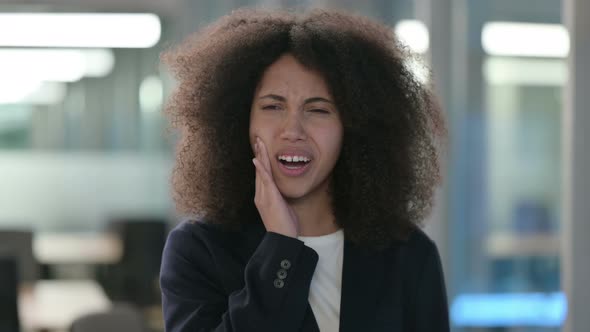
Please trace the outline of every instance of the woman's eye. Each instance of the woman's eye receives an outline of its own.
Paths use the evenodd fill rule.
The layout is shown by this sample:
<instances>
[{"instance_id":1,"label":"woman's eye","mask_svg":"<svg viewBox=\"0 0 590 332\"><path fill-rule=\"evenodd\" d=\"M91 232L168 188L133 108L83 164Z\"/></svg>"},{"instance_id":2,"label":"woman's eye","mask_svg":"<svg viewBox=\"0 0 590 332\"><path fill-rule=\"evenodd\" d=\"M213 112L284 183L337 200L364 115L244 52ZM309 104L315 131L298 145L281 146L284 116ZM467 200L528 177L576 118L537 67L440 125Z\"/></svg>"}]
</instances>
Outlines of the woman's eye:
<instances>
[{"instance_id":1,"label":"woman's eye","mask_svg":"<svg viewBox=\"0 0 590 332\"><path fill-rule=\"evenodd\" d=\"M322 109L311 109L308 111L315 113L324 114L328 114L329 112L329 111Z\"/></svg>"},{"instance_id":2,"label":"woman's eye","mask_svg":"<svg viewBox=\"0 0 590 332\"><path fill-rule=\"evenodd\" d=\"M262 107L263 110L279 110L282 108L278 105L267 105Z\"/></svg>"}]
</instances>

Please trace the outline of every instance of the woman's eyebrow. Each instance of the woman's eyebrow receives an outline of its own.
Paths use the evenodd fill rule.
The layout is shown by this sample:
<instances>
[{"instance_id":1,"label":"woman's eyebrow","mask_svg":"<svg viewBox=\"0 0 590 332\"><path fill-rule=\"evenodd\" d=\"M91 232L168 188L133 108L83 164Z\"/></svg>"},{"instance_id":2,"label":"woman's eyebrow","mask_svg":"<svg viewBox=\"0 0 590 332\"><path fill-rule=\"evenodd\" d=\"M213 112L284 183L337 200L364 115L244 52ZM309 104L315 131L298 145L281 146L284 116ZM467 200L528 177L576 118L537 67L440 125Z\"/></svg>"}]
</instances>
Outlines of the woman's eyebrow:
<instances>
[{"instance_id":1,"label":"woman's eyebrow","mask_svg":"<svg viewBox=\"0 0 590 332\"><path fill-rule=\"evenodd\" d=\"M322 97L310 97L312 98L308 98L304 101L304 105L305 104L316 102L324 102L332 104L334 103L330 100ZM267 98L282 102L286 102L286 98L282 96L274 94L270 94L263 96L259 97L259 99L262 99Z\"/></svg>"},{"instance_id":2,"label":"woman's eyebrow","mask_svg":"<svg viewBox=\"0 0 590 332\"><path fill-rule=\"evenodd\" d=\"M305 100L304 104L316 102L324 102L328 103L333 104L333 102L325 98L321 97L312 97Z\"/></svg>"},{"instance_id":3,"label":"woman's eyebrow","mask_svg":"<svg viewBox=\"0 0 590 332\"><path fill-rule=\"evenodd\" d=\"M267 98L272 99L278 101L285 102L286 100L286 98L282 96L274 94L269 94L258 98L261 99Z\"/></svg>"}]
</instances>

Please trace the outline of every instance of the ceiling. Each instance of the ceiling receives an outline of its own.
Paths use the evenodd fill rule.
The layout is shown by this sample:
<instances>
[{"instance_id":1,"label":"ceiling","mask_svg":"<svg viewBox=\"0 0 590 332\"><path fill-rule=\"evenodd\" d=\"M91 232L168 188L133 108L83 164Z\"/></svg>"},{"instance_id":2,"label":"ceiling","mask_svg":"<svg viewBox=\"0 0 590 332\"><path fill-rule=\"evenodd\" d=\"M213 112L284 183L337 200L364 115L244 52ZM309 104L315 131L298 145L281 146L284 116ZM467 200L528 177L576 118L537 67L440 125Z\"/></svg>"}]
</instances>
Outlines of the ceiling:
<instances>
[{"instance_id":1,"label":"ceiling","mask_svg":"<svg viewBox=\"0 0 590 332\"><path fill-rule=\"evenodd\" d=\"M167 17L172 17L181 14L184 0L46 0L42 1L24 0L0 0L0 11L8 12L13 11L42 12L52 11L57 12L86 12L90 11L105 12L152 12Z\"/></svg>"}]
</instances>

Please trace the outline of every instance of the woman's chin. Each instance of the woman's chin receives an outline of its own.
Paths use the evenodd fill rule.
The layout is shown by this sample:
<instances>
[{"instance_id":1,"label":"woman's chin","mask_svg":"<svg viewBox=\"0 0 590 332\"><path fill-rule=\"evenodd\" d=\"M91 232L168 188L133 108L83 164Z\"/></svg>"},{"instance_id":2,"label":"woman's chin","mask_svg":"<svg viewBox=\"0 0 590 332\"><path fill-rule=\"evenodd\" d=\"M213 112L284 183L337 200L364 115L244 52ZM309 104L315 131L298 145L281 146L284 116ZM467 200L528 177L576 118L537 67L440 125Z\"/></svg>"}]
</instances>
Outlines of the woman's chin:
<instances>
[{"instance_id":1,"label":"woman's chin","mask_svg":"<svg viewBox=\"0 0 590 332\"><path fill-rule=\"evenodd\" d=\"M284 187L278 187L279 191L285 200L290 201L296 201L306 196L307 192L307 191L302 188Z\"/></svg>"}]
</instances>

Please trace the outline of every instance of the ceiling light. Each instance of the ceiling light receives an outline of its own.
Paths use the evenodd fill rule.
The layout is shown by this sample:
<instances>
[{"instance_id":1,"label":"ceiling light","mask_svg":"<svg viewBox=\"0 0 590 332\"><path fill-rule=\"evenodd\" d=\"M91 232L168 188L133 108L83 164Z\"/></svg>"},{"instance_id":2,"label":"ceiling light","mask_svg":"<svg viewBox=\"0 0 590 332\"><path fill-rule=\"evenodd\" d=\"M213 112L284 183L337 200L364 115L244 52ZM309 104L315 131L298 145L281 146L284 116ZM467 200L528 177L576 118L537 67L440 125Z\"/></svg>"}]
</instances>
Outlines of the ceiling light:
<instances>
[{"instance_id":1,"label":"ceiling light","mask_svg":"<svg viewBox=\"0 0 590 332\"><path fill-rule=\"evenodd\" d=\"M510 56L551 57L567 57L570 47L570 43L568 31L563 25L553 24L542 24L507 22L491 22L484 25L482 32L482 44L484 51L491 55Z\"/></svg>"},{"instance_id":2,"label":"ceiling light","mask_svg":"<svg viewBox=\"0 0 590 332\"><path fill-rule=\"evenodd\" d=\"M59 103L63 100L66 94L66 86L64 83L54 82L44 82L27 79L15 80L6 80L0 79L0 91L3 91L0 95L0 104L29 104L46 105Z\"/></svg>"},{"instance_id":3,"label":"ceiling light","mask_svg":"<svg viewBox=\"0 0 590 332\"><path fill-rule=\"evenodd\" d=\"M395 29L395 33L401 41L409 47L413 51L419 53L426 53L429 47L429 34L428 29L424 23L420 21L416 20L402 20L396 24Z\"/></svg>"},{"instance_id":4,"label":"ceiling light","mask_svg":"<svg viewBox=\"0 0 590 332\"><path fill-rule=\"evenodd\" d=\"M4 80L22 77L26 77L33 80L46 81L75 82L85 76L98 77L105 76L112 71L114 64L114 56L111 50L99 49L18 49L6 48L8 49L0 49L0 70Z\"/></svg>"},{"instance_id":5,"label":"ceiling light","mask_svg":"<svg viewBox=\"0 0 590 332\"><path fill-rule=\"evenodd\" d=\"M126 14L118 13L0 13L0 42L0 46L21 47L75 47L116 48L148 48L153 46L160 40L161 26L159 18L155 14L143 13Z\"/></svg>"}]
</instances>

